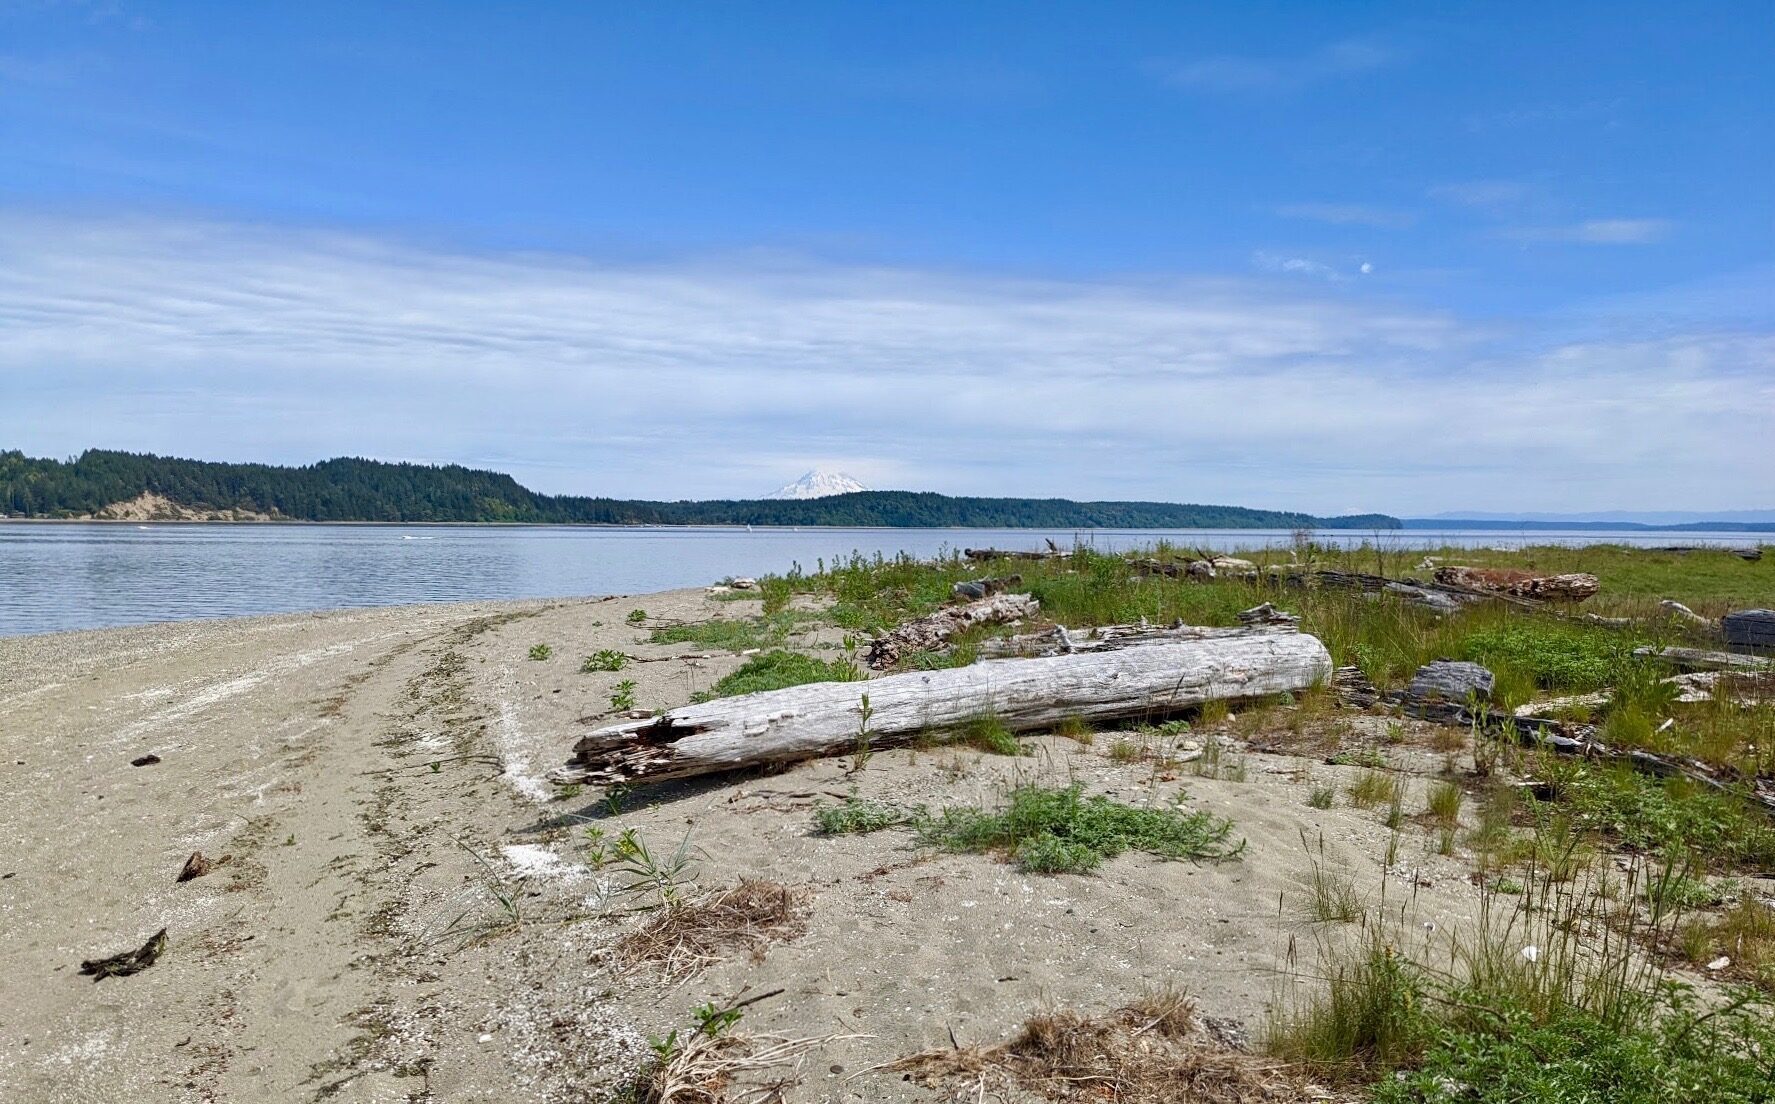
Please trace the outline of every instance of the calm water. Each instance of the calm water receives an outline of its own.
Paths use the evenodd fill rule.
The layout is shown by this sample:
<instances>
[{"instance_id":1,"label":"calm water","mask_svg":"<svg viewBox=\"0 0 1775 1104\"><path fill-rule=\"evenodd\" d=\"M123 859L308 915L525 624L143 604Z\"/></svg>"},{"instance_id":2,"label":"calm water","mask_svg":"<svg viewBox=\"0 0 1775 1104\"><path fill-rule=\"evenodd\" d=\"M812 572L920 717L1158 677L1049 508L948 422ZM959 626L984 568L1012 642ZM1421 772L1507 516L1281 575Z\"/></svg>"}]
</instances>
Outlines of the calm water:
<instances>
[{"instance_id":1,"label":"calm water","mask_svg":"<svg viewBox=\"0 0 1775 1104\"><path fill-rule=\"evenodd\" d=\"M1193 530L1173 531L1074 530L621 528L175 524L171 525L0 523L0 636L171 620L425 602L634 593L706 584L728 575L757 575L861 553L928 555L966 547L1039 548L1046 537L1067 548L1078 540L1104 550L1124 549L1168 538L1183 546L1222 550L1287 544L1289 535L1278 531ZM1744 534L1648 534L1417 531L1316 533L1318 541L1376 542L1393 549L1453 544L1511 548L1527 543L1744 544Z\"/></svg>"}]
</instances>

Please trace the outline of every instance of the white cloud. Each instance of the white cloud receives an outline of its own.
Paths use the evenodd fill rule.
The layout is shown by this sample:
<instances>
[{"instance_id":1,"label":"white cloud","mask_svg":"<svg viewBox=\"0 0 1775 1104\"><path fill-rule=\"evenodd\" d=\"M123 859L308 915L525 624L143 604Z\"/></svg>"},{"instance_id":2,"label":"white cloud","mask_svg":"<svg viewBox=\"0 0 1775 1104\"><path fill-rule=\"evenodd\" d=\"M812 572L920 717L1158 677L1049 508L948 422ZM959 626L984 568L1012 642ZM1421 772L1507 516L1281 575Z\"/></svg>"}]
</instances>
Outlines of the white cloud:
<instances>
[{"instance_id":1,"label":"white cloud","mask_svg":"<svg viewBox=\"0 0 1775 1104\"><path fill-rule=\"evenodd\" d=\"M1320 510L1558 509L1647 504L1726 508L1775 476L1719 425L1775 419L1775 337L1731 331L1579 343L1521 330L1500 334L1442 313L1335 295L1313 285L1231 280L1060 281L833 265L761 255L635 265L567 255L470 253L336 234L194 222L10 215L0 219L0 446L59 456L93 445L289 463L338 454L456 460L498 467L543 490L669 497L762 493L816 465L848 470L873 485L990 493L1213 501Z\"/></svg>"},{"instance_id":2,"label":"white cloud","mask_svg":"<svg viewBox=\"0 0 1775 1104\"><path fill-rule=\"evenodd\" d=\"M1415 224L1417 216L1411 212L1358 204L1309 202L1280 205L1275 211L1281 217L1322 222L1337 225L1356 225L1384 229L1405 229Z\"/></svg>"},{"instance_id":3,"label":"white cloud","mask_svg":"<svg viewBox=\"0 0 1775 1104\"><path fill-rule=\"evenodd\" d=\"M1353 76L1384 67L1398 60L1401 54L1379 41L1365 38L1351 38L1329 44L1306 55L1292 58L1264 58L1234 55L1222 55L1199 58L1165 70L1166 81L1177 86L1226 93L1267 93L1291 91L1325 80Z\"/></svg>"},{"instance_id":4,"label":"white cloud","mask_svg":"<svg viewBox=\"0 0 1775 1104\"><path fill-rule=\"evenodd\" d=\"M1571 224L1547 226L1510 227L1501 231L1501 235L1515 240L1617 245L1630 244L1651 244L1664 240L1671 232L1674 224L1668 220L1655 218L1614 218L1586 220Z\"/></svg>"}]
</instances>

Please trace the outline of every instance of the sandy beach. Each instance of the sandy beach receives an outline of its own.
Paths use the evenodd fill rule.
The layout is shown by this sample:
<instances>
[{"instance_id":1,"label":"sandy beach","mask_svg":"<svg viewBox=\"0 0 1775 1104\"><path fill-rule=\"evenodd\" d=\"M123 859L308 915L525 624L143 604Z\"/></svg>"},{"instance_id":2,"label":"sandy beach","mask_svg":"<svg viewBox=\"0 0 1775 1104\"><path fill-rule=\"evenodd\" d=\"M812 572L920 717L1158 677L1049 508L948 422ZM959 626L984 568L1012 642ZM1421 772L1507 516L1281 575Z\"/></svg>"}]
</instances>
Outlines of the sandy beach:
<instances>
[{"instance_id":1,"label":"sandy beach","mask_svg":"<svg viewBox=\"0 0 1775 1104\"><path fill-rule=\"evenodd\" d=\"M0 640L0 746L11 800L1 807L0 1099L26 1101L594 1101L608 1098L647 1054L646 1040L688 1023L694 1006L782 989L746 1010L747 1029L799 1037L840 1035L806 1057L790 1101L938 1100L942 1095L876 1067L926 1047L997 1040L1037 1010L1106 1011L1160 985L1182 986L1231 1038L1260 1035L1289 945L1313 939L1300 905L1315 860L1354 874L1363 894L1379 894L1389 834L1371 811L1309 808L1308 788L1355 774L1312 753L1309 730L1251 740L1259 748L1299 739L1301 754L1247 753L1243 780L1168 774L1109 755L1110 740L1032 739L1015 759L959 748L881 750L858 771L846 760L813 761L776 774L718 778L622 795L564 791L546 779L587 725L609 720L613 685L632 677L639 709L676 706L743 662L739 656L648 642L650 625L753 613L757 607L692 590L608 599L412 607L164 625ZM908 804L990 803L1019 780L1072 781L1132 803L1175 799L1230 817L1248 847L1239 860L1208 866L1123 854L1091 876L1031 876L988 856L930 854L903 832L826 839L812 833L811 809L853 793ZM751 954L733 954L680 978L615 965L611 942L644 920L615 901L588 851L628 827L665 852L688 836L702 890L763 876L807 893L805 932ZM1443 927L1471 920L1477 901L1464 864L1412 833L1386 887ZM78 972L82 961L133 948L164 927L168 949L149 970L96 982ZM1416 724L1388 754L1399 765L1441 763ZM647 659L618 674L580 672L580 658L603 648ZM212 874L180 884L174 879L193 850L218 862ZM836 645L836 630L816 627L791 641L804 650Z\"/></svg>"}]
</instances>

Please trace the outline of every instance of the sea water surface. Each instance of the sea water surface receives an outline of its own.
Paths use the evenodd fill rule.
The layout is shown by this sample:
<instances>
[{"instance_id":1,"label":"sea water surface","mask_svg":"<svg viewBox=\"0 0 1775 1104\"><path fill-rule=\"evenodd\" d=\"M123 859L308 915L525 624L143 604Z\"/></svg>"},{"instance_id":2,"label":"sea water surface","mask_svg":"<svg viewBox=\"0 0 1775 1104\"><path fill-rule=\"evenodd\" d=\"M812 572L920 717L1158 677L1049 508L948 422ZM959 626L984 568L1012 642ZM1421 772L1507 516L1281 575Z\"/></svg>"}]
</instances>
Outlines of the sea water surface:
<instances>
[{"instance_id":1,"label":"sea water surface","mask_svg":"<svg viewBox=\"0 0 1775 1104\"><path fill-rule=\"evenodd\" d=\"M807 571L854 553L927 556L970 547L1036 549L1050 539L1064 549L1079 542L1109 552L1168 540L1185 547L1225 551L1287 545L1290 533L1272 530L1067 530L497 526L483 525L353 525L212 523L53 523L0 521L0 636L177 620L414 603L638 593L712 583L726 577L787 571L797 563ZM1446 545L1500 547L1542 544L1732 545L1748 543L1744 533L1405 531L1319 531L1314 540L1405 549Z\"/></svg>"}]
</instances>

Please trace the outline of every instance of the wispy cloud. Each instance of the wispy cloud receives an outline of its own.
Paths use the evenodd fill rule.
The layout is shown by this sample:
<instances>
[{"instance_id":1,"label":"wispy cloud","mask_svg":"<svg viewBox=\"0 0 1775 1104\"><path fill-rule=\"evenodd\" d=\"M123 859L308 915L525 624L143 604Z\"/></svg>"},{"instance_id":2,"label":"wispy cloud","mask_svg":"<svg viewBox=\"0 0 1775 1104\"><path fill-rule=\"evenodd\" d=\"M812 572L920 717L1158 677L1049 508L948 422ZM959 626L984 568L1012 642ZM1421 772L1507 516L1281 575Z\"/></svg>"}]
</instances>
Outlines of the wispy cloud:
<instances>
[{"instance_id":1,"label":"wispy cloud","mask_svg":"<svg viewBox=\"0 0 1775 1104\"><path fill-rule=\"evenodd\" d=\"M1283 204L1275 209L1280 217L1322 222L1337 225L1356 225L1384 229L1406 229L1416 223L1418 217L1413 212L1359 204L1314 202Z\"/></svg>"},{"instance_id":2,"label":"wispy cloud","mask_svg":"<svg viewBox=\"0 0 1775 1104\"><path fill-rule=\"evenodd\" d=\"M1775 338L1764 332L1713 332L1575 341L1519 328L1496 346L1492 330L1437 312L1357 299L1353 285L1205 279L1061 281L836 265L759 255L635 265L581 256L454 251L335 233L254 228L200 221L0 215L1 445L58 456L91 444L287 462L343 453L461 460L501 466L545 490L664 496L760 494L819 462L903 486L962 492L1226 501L1307 509L1576 508L1656 502L1724 508L1744 485L1743 445L1716 431L1724 417L1775 419ZM1511 394L1511 418L1447 418L1477 394Z\"/></svg>"},{"instance_id":3,"label":"wispy cloud","mask_svg":"<svg viewBox=\"0 0 1775 1104\"><path fill-rule=\"evenodd\" d=\"M1563 225L1507 227L1499 232L1501 236L1525 242L1563 242L1583 244L1626 245L1654 244L1667 238L1675 226L1670 220L1655 218L1613 218L1609 219L1592 219Z\"/></svg>"},{"instance_id":4,"label":"wispy cloud","mask_svg":"<svg viewBox=\"0 0 1775 1104\"><path fill-rule=\"evenodd\" d=\"M1302 276L1325 280L1339 280L1343 275L1333 266L1311 258L1259 250L1252 255L1252 265L1260 271L1291 276Z\"/></svg>"},{"instance_id":5,"label":"wispy cloud","mask_svg":"<svg viewBox=\"0 0 1775 1104\"><path fill-rule=\"evenodd\" d=\"M1220 55L1199 58L1165 69L1165 80L1177 86L1224 93L1258 93L1291 91L1322 81L1359 75L1392 64L1402 56L1398 50L1373 38L1347 38L1325 46L1306 55L1287 58Z\"/></svg>"},{"instance_id":6,"label":"wispy cloud","mask_svg":"<svg viewBox=\"0 0 1775 1104\"><path fill-rule=\"evenodd\" d=\"M1494 213L1500 213L1516 209L1536 198L1538 193L1534 186L1524 182L1507 180L1476 180L1438 185L1429 189L1429 197L1445 202Z\"/></svg>"}]
</instances>

